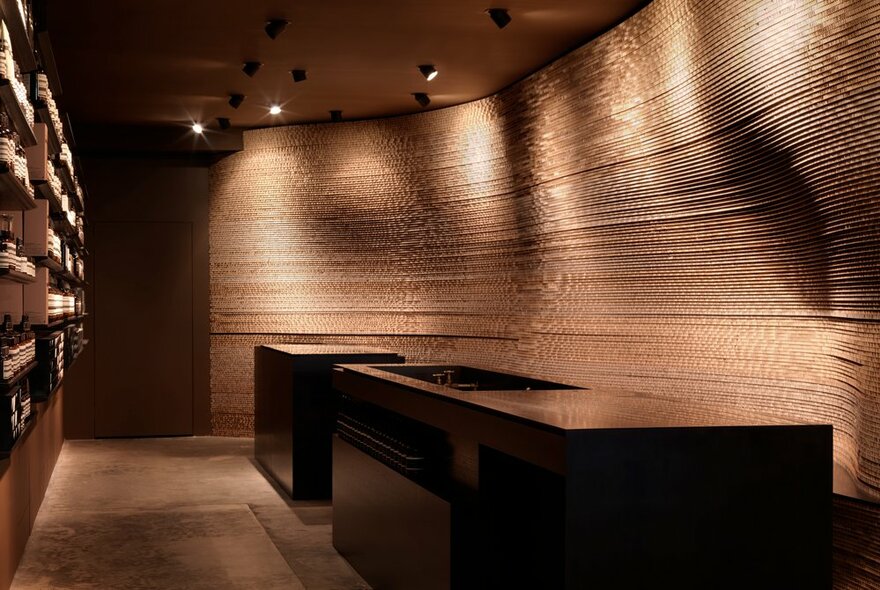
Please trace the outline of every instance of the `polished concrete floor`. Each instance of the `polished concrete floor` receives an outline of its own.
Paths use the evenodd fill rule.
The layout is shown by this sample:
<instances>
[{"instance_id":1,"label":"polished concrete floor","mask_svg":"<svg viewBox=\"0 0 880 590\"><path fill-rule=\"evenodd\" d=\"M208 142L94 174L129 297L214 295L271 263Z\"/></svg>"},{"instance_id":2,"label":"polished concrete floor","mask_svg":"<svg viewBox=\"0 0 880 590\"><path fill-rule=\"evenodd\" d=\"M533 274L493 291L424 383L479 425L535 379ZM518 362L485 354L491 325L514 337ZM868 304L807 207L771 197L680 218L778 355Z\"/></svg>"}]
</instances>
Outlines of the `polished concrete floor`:
<instances>
[{"instance_id":1,"label":"polished concrete floor","mask_svg":"<svg viewBox=\"0 0 880 590\"><path fill-rule=\"evenodd\" d=\"M254 463L251 439L200 437L66 442L12 586L13 590L62 588L69 589L262 589L361 590L370 588L331 547L332 508L325 502L292 502L265 478Z\"/></svg>"}]
</instances>

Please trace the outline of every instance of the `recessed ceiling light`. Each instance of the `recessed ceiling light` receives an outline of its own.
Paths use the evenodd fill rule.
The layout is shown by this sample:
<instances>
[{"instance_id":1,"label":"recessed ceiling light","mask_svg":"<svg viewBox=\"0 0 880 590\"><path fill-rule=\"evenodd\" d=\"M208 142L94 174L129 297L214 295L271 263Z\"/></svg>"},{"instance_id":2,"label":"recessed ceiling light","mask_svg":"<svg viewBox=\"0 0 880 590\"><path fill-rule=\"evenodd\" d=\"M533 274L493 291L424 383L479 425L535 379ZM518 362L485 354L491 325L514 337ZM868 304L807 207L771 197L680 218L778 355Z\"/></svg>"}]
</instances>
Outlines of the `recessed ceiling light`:
<instances>
[{"instance_id":1,"label":"recessed ceiling light","mask_svg":"<svg viewBox=\"0 0 880 590\"><path fill-rule=\"evenodd\" d=\"M418 66L419 70L422 74L428 81L432 81L439 73L433 65L427 64Z\"/></svg>"},{"instance_id":2,"label":"recessed ceiling light","mask_svg":"<svg viewBox=\"0 0 880 590\"><path fill-rule=\"evenodd\" d=\"M342 121L342 110L331 110L330 112L329 110L331 117L331 121L336 122Z\"/></svg>"},{"instance_id":3,"label":"recessed ceiling light","mask_svg":"<svg viewBox=\"0 0 880 590\"><path fill-rule=\"evenodd\" d=\"M262 62L250 61L244 63L242 70L248 77L252 77L258 72L262 65Z\"/></svg>"},{"instance_id":4,"label":"recessed ceiling light","mask_svg":"<svg viewBox=\"0 0 880 590\"><path fill-rule=\"evenodd\" d=\"M265 28L265 32L270 38L274 40L277 36L281 34L289 24L289 21L281 19L275 19L267 21Z\"/></svg>"},{"instance_id":5,"label":"recessed ceiling light","mask_svg":"<svg viewBox=\"0 0 880 590\"><path fill-rule=\"evenodd\" d=\"M201 124L197 123L193 123L192 127L192 131L197 134L202 134L203 132L203 128Z\"/></svg>"},{"instance_id":6,"label":"recessed ceiling light","mask_svg":"<svg viewBox=\"0 0 880 590\"><path fill-rule=\"evenodd\" d=\"M237 109L243 102L245 98L245 95L239 94L231 94L228 103L232 108Z\"/></svg>"},{"instance_id":7,"label":"recessed ceiling light","mask_svg":"<svg viewBox=\"0 0 880 590\"><path fill-rule=\"evenodd\" d=\"M281 107L278 105L272 105L269 110L270 114L275 115L279 115L282 111Z\"/></svg>"},{"instance_id":8,"label":"recessed ceiling light","mask_svg":"<svg viewBox=\"0 0 880 590\"><path fill-rule=\"evenodd\" d=\"M222 117L218 117L217 120L220 129L225 130L229 129L231 127L231 123L229 118Z\"/></svg>"},{"instance_id":9,"label":"recessed ceiling light","mask_svg":"<svg viewBox=\"0 0 880 590\"><path fill-rule=\"evenodd\" d=\"M489 8L486 12L499 29L502 29L510 23L512 19L509 14L508 9L500 8Z\"/></svg>"},{"instance_id":10,"label":"recessed ceiling light","mask_svg":"<svg viewBox=\"0 0 880 590\"><path fill-rule=\"evenodd\" d=\"M431 102L428 94L424 93L413 93L413 96L420 106L424 107L428 106Z\"/></svg>"},{"instance_id":11,"label":"recessed ceiling light","mask_svg":"<svg viewBox=\"0 0 880 590\"><path fill-rule=\"evenodd\" d=\"M306 80L307 78L306 74L306 70L300 69L291 70L291 72L294 82L301 82Z\"/></svg>"}]
</instances>

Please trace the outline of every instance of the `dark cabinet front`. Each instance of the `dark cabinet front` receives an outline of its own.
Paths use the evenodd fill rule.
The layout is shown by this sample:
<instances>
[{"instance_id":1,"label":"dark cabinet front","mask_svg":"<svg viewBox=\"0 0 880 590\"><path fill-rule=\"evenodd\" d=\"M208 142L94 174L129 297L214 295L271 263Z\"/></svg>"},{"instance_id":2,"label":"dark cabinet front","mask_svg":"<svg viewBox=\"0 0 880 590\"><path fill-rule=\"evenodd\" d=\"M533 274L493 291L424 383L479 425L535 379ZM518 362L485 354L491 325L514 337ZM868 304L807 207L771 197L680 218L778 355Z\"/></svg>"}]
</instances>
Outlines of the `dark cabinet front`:
<instances>
[{"instance_id":1,"label":"dark cabinet front","mask_svg":"<svg viewBox=\"0 0 880 590\"><path fill-rule=\"evenodd\" d=\"M402 363L405 358L394 353L361 347L321 345L279 345L255 347L255 458L284 491L295 500L326 499L331 496L331 437L335 428L337 396L333 389L331 376L333 365L341 363Z\"/></svg>"}]
</instances>

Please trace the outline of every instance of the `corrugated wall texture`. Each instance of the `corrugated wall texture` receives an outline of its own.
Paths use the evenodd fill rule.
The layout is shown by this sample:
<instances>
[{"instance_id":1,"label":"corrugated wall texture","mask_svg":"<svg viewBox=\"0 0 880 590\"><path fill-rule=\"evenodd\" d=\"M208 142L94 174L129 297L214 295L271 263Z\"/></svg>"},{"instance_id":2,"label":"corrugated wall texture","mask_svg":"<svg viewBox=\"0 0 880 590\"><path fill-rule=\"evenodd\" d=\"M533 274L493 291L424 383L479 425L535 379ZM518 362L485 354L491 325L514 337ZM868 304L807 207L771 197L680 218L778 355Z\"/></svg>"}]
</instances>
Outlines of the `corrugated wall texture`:
<instances>
[{"instance_id":1,"label":"corrugated wall texture","mask_svg":"<svg viewBox=\"0 0 880 590\"><path fill-rule=\"evenodd\" d=\"M357 342L389 347L417 360L464 361L587 385L617 387L835 424L835 459L868 486L880 487L880 0L656 0L626 23L499 94L468 105L386 120L267 129L246 133L244 150L213 168L211 215L212 392L214 427L218 434L249 434L252 427L252 346L261 342ZM838 551L838 586L844 588L878 587L877 553L868 549L849 565L846 551ZM878 511L837 503L838 532L877 529Z\"/></svg>"}]
</instances>

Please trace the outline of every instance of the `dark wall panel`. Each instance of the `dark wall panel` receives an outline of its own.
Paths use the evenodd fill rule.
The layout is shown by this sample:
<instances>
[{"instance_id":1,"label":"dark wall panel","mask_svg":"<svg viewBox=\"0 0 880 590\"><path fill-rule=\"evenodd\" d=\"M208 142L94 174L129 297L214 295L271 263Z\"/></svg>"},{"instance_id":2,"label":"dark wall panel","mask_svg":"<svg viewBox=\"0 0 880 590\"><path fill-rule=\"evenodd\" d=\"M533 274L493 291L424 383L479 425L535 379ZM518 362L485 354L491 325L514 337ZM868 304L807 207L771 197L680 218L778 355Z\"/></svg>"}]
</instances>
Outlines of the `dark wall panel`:
<instances>
[{"instance_id":1,"label":"dark wall panel","mask_svg":"<svg viewBox=\"0 0 880 590\"><path fill-rule=\"evenodd\" d=\"M94 296L97 313L94 321L95 349L95 437L182 435L193 435L193 348L192 229L189 223L98 223L94 235Z\"/></svg>"},{"instance_id":2,"label":"dark wall panel","mask_svg":"<svg viewBox=\"0 0 880 590\"><path fill-rule=\"evenodd\" d=\"M627 22L506 90L475 103L400 118L256 130L244 134L245 149L213 167L210 218L211 243L212 418L216 434L250 432L250 369L245 347L266 338L365 341L387 338L415 358L476 363L599 388L623 388L663 398L689 400L835 425L835 460L871 493L880 493L880 155L880 0L656 0ZM877 586L876 553L867 544L838 587ZM849 527L859 512L844 505L836 512L839 529L869 531L865 524ZM838 572L847 554L838 542Z\"/></svg>"},{"instance_id":3,"label":"dark wall panel","mask_svg":"<svg viewBox=\"0 0 880 590\"><path fill-rule=\"evenodd\" d=\"M193 407L191 432L202 435L210 433L209 399L208 254L208 160L198 157L172 157L159 154L138 156L100 153L85 155L82 159L85 185L89 188L87 214L91 225L87 230L87 244L94 246L94 228L103 223L183 223L192 227L191 256L167 261L172 267L180 263L192 266L192 321L189 327L178 326L177 331L189 329L193 349L191 375L182 377L192 381L192 390L184 394ZM117 347L121 344L114 334L106 335L104 340L96 338L92 328L101 311L95 304L92 288L87 292L87 302L91 315L86 321L86 330L91 342L66 379L65 432L69 438L91 438L95 436L95 392L96 350ZM146 260L129 259L127 264L138 266L146 278L152 273L154 264L148 255ZM137 331L151 329L135 316L129 328ZM86 265L87 279L95 285L93 268L96 261L94 257ZM138 354L150 354L139 348Z\"/></svg>"}]
</instances>

